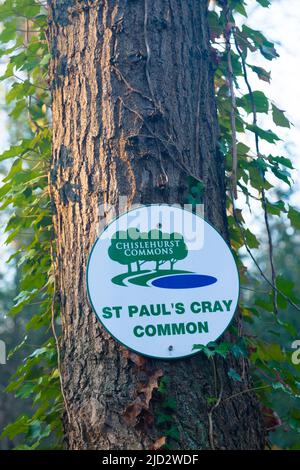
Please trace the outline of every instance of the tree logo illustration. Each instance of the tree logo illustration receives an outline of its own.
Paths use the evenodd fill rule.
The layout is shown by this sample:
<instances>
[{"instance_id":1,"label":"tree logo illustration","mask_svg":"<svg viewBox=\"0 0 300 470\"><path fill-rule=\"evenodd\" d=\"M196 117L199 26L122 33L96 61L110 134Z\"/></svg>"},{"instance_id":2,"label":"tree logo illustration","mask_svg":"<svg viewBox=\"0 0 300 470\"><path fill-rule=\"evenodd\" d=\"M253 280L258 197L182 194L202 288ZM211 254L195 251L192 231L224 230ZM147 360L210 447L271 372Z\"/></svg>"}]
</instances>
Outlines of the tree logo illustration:
<instances>
[{"instance_id":1,"label":"tree logo illustration","mask_svg":"<svg viewBox=\"0 0 300 470\"><path fill-rule=\"evenodd\" d=\"M177 273L185 273L188 271L176 270L174 265L188 256L188 249L182 235L178 233L165 233L158 229L154 229L147 232L141 232L136 228L131 228L126 231L117 231L112 238L108 253L110 259L128 267L126 273L117 276L112 279L113 284L126 285L125 280L133 284L142 285L146 286L151 279L159 276Z\"/></svg>"},{"instance_id":2,"label":"tree logo illustration","mask_svg":"<svg viewBox=\"0 0 300 470\"><path fill-rule=\"evenodd\" d=\"M179 289L201 287L215 283L217 279L211 276L197 274L190 271L179 269L175 265L180 261L185 259L189 252L183 236L177 232L167 233L159 229L153 229L147 232L141 232L136 228L131 228L126 231L118 231L113 235L108 252L110 259L127 267L124 273L114 276L111 280L115 285L126 286L134 285L146 287L156 287L172 289Z\"/></svg>"}]
</instances>

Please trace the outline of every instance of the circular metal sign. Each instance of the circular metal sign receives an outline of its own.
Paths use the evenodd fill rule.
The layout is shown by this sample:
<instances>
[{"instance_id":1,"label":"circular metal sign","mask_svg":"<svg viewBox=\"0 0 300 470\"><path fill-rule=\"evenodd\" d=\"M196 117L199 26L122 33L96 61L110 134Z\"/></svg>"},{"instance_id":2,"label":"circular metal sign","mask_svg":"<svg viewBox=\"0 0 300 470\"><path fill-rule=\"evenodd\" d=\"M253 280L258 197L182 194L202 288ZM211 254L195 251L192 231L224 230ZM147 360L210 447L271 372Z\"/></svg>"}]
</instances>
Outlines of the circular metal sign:
<instances>
[{"instance_id":1,"label":"circular metal sign","mask_svg":"<svg viewBox=\"0 0 300 470\"><path fill-rule=\"evenodd\" d=\"M107 226L96 241L89 256L87 271L87 283L89 298L97 317L108 332L118 341L135 352L148 356L165 359L172 359L188 356L197 352L197 345L206 345L220 336L228 326L232 319L238 302L239 292L239 278L237 268L231 250L217 231L200 216L177 206L159 205L151 205L139 207L121 215Z\"/></svg>"}]
</instances>

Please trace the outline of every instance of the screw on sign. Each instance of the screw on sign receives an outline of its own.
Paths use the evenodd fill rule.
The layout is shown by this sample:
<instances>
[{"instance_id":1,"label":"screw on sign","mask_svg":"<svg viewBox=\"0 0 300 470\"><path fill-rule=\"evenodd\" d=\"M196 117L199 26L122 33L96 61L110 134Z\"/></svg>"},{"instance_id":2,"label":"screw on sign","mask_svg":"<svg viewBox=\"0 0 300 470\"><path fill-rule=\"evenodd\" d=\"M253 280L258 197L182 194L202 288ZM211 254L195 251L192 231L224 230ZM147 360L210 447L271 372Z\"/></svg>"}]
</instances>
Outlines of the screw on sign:
<instances>
[{"instance_id":1,"label":"screw on sign","mask_svg":"<svg viewBox=\"0 0 300 470\"><path fill-rule=\"evenodd\" d=\"M136 352L147 356L165 359L174 359L191 355L196 353L195 345L205 345L221 336L232 320L238 302L239 292L239 278L237 268L231 250L217 231L200 216L177 206L160 205L141 206L121 215L108 225L95 242L89 257L87 272L87 285L90 302L99 320L114 339Z\"/></svg>"}]
</instances>

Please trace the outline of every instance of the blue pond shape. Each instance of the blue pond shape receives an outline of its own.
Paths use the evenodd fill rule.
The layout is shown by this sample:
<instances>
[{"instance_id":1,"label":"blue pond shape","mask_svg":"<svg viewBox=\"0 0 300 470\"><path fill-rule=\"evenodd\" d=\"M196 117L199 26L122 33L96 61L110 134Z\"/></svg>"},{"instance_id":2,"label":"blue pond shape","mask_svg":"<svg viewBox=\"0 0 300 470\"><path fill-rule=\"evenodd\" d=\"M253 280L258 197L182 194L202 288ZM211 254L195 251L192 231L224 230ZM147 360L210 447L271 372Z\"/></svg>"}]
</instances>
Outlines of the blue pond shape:
<instances>
[{"instance_id":1,"label":"blue pond shape","mask_svg":"<svg viewBox=\"0 0 300 470\"><path fill-rule=\"evenodd\" d=\"M153 280L151 284L156 287L162 288L175 289L180 289L195 288L207 286L213 284L217 282L217 278L212 276L196 274L179 274L175 275L169 275L160 277Z\"/></svg>"}]
</instances>

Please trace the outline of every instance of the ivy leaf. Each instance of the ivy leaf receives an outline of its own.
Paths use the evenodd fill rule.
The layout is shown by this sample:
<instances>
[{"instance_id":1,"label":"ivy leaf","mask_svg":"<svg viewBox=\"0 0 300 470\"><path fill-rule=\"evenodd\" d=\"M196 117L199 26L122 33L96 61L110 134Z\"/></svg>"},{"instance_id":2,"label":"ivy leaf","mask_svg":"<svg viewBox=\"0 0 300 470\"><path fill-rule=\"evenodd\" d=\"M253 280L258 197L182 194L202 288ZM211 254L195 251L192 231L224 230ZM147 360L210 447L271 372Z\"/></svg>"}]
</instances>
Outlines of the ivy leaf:
<instances>
[{"instance_id":1,"label":"ivy leaf","mask_svg":"<svg viewBox=\"0 0 300 470\"><path fill-rule=\"evenodd\" d=\"M268 299L267 297L263 299L261 298L257 298L255 301L255 305L270 313L273 312L273 303L271 298Z\"/></svg>"},{"instance_id":2,"label":"ivy leaf","mask_svg":"<svg viewBox=\"0 0 300 470\"><path fill-rule=\"evenodd\" d=\"M261 53L267 60L271 60L279 56L277 52L273 43L267 40L265 36L259 31L253 29L246 25L243 25L242 30L243 34L244 34L254 42L255 46L259 49Z\"/></svg>"},{"instance_id":3,"label":"ivy leaf","mask_svg":"<svg viewBox=\"0 0 300 470\"><path fill-rule=\"evenodd\" d=\"M271 169L274 175L279 179L283 181L291 187L291 183L290 179L291 177L289 172L283 169L278 168L273 166Z\"/></svg>"},{"instance_id":4,"label":"ivy leaf","mask_svg":"<svg viewBox=\"0 0 300 470\"><path fill-rule=\"evenodd\" d=\"M287 296L291 297L293 294L294 283L290 280L281 275L278 275L276 279L276 284L277 288Z\"/></svg>"},{"instance_id":5,"label":"ivy leaf","mask_svg":"<svg viewBox=\"0 0 300 470\"><path fill-rule=\"evenodd\" d=\"M275 215L280 216L282 212L283 213L286 212L284 201L280 200L274 203L271 203L271 202L267 200L267 205L266 203L267 208L267 212L273 215Z\"/></svg>"},{"instance_id":6,"label":"ivy leaf","mask_svg":"<svg viewBox=\"0 0 300 470\"><path fill-rule=\"evenodd\" d=\"M243 16L247 18L248 16L244 5L242 4L244 3L237 3L234 8L234 10Z\"/></svg>"},{"instance_id":7,"label":"ivy leaf","mask_svg":"<svg viewBox=\"0 0 300 470\"><path fill-rule=\"evenodd\" d=\"M16 392L15 396L19 398L27 398L33 393L35 384L31 381L27 381L29 382L24 383Z\"/></svg>"},{"instance_id":8,"label":"ivy leaf","mask_svg":"<svg viewBox=\"0 0 300 470\"><path fill-rule=\"evenodd\" d=\"M261 54L268 60L272 60L275 58L279 57L279 55L276 50L273 44L268 46L266 45L262 45L260 48Z\"/></svg>"},{"instance_id":9,"label":"ivy leaf","mask_svg":"<svg viewBox=\"0 0 300 470\"><path fill-rule=\"evenodd\" d=\"M29 420L28 416L24 415L21 415L14 423L10 424L5 427L1 436L4 437L9 437L9 439L13 439L16 436L27 432L29 425Z\"/></svg>"},{"instance_id":10,"label":"ivy leaf","mask_svg":"<svg viewBox=\"0 0 300 470\"><path fill-rule=\"evenodd\" d=\"M247 355L247 350L246 350L244 345L242 345L234 344L231 350L233 354L236 358L242 357L246 357Z\"/></svg>"},{"instance_id":11,"label":"ivy leaf","mask_svg":"<svg viewBox=\"0 0 300 470\"><path fill-rule=\"evenodd\" d=\"M284 114L284 112L277 107L272 102L272 115L274 123L278 126L290 128L290 122L286 117Z\"/></svg>"},{"instance_id":12,"label":"ivy leaf","mask_svg":"<svg viewBox=\"0 0 300 470\"><path fill-rule=\"evenodd\" d=\"M237 106L242 107L249 114L253 112L253 107L255 104L255 108L256 112L261 113L266 113L267 115L269 108L269 102L267 98L263 92L261 91L255 91L251 93L253 94L247 94L242 97L237 99Z\"/></svg>"},{"instance_id":13,"label":"ivy leaf","mask_svg":"<svg viewBox=\"0 0 300 470\"><path fill-rule=\"evenodd\" d=\"M248 64L248 66L252 69L254 73L256 73L259 79L268 83L270 83L271 77L271 72L267 72L264 68Z\"/></svg>"},{"instance_id":14,"label":"ivy leaf","mask_svg":"<svg viewBox=\"0 0 300 470\"><path fill-rule=\"evenodd\" d=\"M49 436L51 429L50 425L43 426L41 421L39 420L33 420L29 425L26 437L32 442L40 441L42 439Z\"/></svg>"},{"instance_id":15,"label":"ivy leaf","mask_svg":"<svg viewBox=\"0 0 300 470\"><path fill-rule=\"evenodd\" d=\"M242 27L242 32L249 38L253 41L256 46L260 46L263 44L267 42L267 40L263 34L259 31L255 30L244 24Z\"/></svg>"},{"instance_id":16,"label":"ivy leaf","mask_svg":"<svg viewBox=\"0 0 300 470\"><path fill-rule=\"evenodd\" d=\"M300 230L300 212L291 206L289 206L288 215L288 217L292 225L295 229Z\"/></svg>"},{"instance_id":17,"label":"ivy leaf","mask_svg":"<svg viewBox=\"0 0 300 470\"><path fill-rule=\"evenodd\" d=\"M215 350L216 353L220 355L224 358L226 357L231 348L231 344L227 342L220 342L222 343L218 344Z\"/></svg>"},{"instance_id":18,"label":"ivy leaf","mask_svg":"<svg viewBox=\"0 0 300 470\"><path fill-rule=\"evenodd\" d=\"M178 442L179 442L180 438L180 435L178 429L177 429L174 424L171 428L165 431L165 435L173 439Z\"/></svg>"},{"instance_id":19,"label":"ivy leaf","mask_svg":"<svg viewBox=\"0 0 300 470\"><path fill-rule=\"evenodd\" d=\"M22 349L22 348L27 341L28 337L27 335L26 335L21 342L21 343L18 344L14 349L10 351L8 355L8 359L11 359L15 353L21 349Z\"/></svg>"},{"instance_id":20,"label":"ivy leaf","mask_svg":"<svg viewBox=\"0 0 300 470\"><path fill-rule=\"evenodd\" d=\"M17 24L16 19L13 19L13 20L5 22L4 25L2 32L0 34L0 42L3 43L7 43L12 40L16 37L16 32Z\"/></svg>"},{"instance_id":21,"label":"ivy leaf","mask_svg":"<svg viewBox=\"0 0 300 470\"><path fill-rule=\"evenodd\" d=\"M271 4L269 0L255 0L263 7L267 7L267 9L270 5Z\"/></svg>"},{"instance_id":22,"label":"ivy leaf","mask_svg":"<svg viewBox=\"0 0 300 470\"><path fill-rule=\"evenodd\" d=\"M166 398L162 403L163 408L167 408L171 410L176 409L177 405L176 399L174 397L170 396L171 397Z\"/></svg>"},{"instance_id":23,"label":"ivy leaf","mask_svg":"<svg viewBox=\"0 0 300 470\"><path fill-rule=\"evenodd\" d=\"M40 66L44 66L48 64L51 58L51 54L47 53L40 62Z\"/></svg>"},{"instance_id":24,"label":"ivy leaf","mask_svg":"<svg viewBox=\"0 0 300 470\"><path fill-rule=\"evenodd\" d=\"M240 375L235 369L232 368L231 367L227 373L229 377L235 381L242 382L242 379Z\"/></svg>"},{"instance_id":25,"label":"ivy leaf","mask_svg":"<svg viewBox=\"0 0 300 470\"><path fill-rule=\"evenodd\" d=\"M292 163L290 159L282 156L275 156L269 155L268 160L269 158L269 161L277 163L275 164L280 164L290 169L292 169L294 168Z\"/></svg>"},{"instance_id":26,"label":"ivy leaf","mask_svg":"<svg viewBox=\"0 0 300 470\"><path fill-rule=\"evenodd\" d=\"M281 140L275 133L270 130L265 130L256 125L248 124L247 127L247 129L258 135L261 139L265 140L270 143L274 143Z\"/></svg>"},{"instance_id":27,"label":"ivy leaf","mask_svg":"<svg viewBox=\"0 0 300 470\"><path fill-rule=\"evenodd\" d=\"M208 20L210 32L210 35L213 42L216 38L220 37L223 32L223 26L220 22L220 20L219 16L216 12L212 11L208 11Z\"/></svg>"},{"instance_id":28,"label":"ivy leaf","mask_svg":"<svg viewBox=\"0 0 300 470\"><path fill-rule=\"evenodd\" d=\"M257 248L258 248L260 244L259 242L253 233L248 229L247 228L244 232L244 234L247 244L250 249Z\"/></svg>"},{"instance_id":29,"label":"ivy leaf","mask_svg":"<svg viewBox=\"0 0 300 470\"><path fill-rule=\"evenodd\" d=\"M14 74L14 64L11 62L10 61L7 65L5 73L0 77L0 81L3 81L7 79L8 78L12 77Z\"/></svg>"},{"instance_id":30,"label":"ivy leaf","mask_svg":"<svg viewBox=\"0 0 300 470\"><path fill-rule=\"evenodd\" d=\"M209 358L215 355L215 351L213 347L211 350L208 346L205 346L201 344L194 344L192 349L195 350L199 350L203 352Z\"/></svg>"},{"instance_id":31,"label":"ivy leaf","mask_svg":"<svg viewBox=\"0 0 300 470\"><path fill-rule=\"evenodd\" d=\"M40 11L40 6L37 4L35 4L31 1L25 6L25 8L23 4L23 14L28 18L34 18Z\"/></svg>"},{"instance_id":32,"label":"ivy leaf","mask_svg":"<svg viewBox=\"0 0 300 470\"><path fill-rule=\"evenodd\" d=\"M172 417L168 414L164 414L166 413L158 412L155 419L156 424L159 425L167 423L172 422Z\"/></svg>"},{"instance_id":33,"label":"ivy leaf","mask_svg":"<svg viewBox=\"0 0 300 470\"><path fill-rule=\"evenodd\" d=\"M240 141L237 145L237 151L238 155L243 156L247 155L248 151L249 153L250 147L241 142Z\"/></svg>"}]
</instances>

